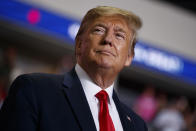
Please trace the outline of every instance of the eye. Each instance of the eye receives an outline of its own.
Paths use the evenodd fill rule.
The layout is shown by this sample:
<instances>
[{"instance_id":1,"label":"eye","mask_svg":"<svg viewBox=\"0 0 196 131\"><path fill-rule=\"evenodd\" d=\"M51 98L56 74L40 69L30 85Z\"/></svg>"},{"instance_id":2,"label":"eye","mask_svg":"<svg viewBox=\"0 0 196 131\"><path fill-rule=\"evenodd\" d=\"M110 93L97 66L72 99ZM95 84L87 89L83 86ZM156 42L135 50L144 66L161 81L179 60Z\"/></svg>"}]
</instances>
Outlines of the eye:
<instances>
[{"instance_id":1,"label":"eye","mask_svg":"<svg viewBox=\"0 0 196 131\"><path fill-rule=\"evenodd\" d=\"M122 33L116 33L115 35L117 39L124 40L125 39L125 35Z\"/></svg>"},{"instance_id":2,"label":"eye","mask_svg":"<svg viewBox=\"0 0 196 131\"><path fill-rule=\"evenodd\" d=\"M98 34L104 34L105 33L105 29L102 27L96 27L93 29L93 33Z\"/></svg>"}]
</instances>

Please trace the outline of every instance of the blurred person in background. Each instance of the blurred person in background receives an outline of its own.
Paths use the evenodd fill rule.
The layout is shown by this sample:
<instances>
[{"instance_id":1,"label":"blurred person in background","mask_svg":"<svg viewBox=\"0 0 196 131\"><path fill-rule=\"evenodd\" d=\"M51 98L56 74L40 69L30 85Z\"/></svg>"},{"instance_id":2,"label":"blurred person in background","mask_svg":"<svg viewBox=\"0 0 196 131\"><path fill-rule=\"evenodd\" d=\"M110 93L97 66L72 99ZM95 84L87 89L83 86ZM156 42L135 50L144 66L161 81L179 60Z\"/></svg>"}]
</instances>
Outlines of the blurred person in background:
<instances>
[{"instance_id":1,"label":"blurred person in background","mask_svg":"<svg viewBox=\"0 0 196 131\"><path fill-rule=\"evenodd\" d=\"M157 104L157 110L155 115L163 109L166 108L168 101L168 97L166 93L162 91L159 93L158 94L156 98Z\"/></svg>"},{"instance_id":2,"label":"blurred person in background","mask_svg":"<svg viewBox=\"0 0 196 131\"><path fill-rule=\"evenodd\" d=\"M18 56L17 49L11 46L7 48L6 52L6 56L5 60L7 61L7 68L9 68L8 78L9 80L7 89L9 87L11 83L15 80L15 78L23 73L21 68L17 68L16 66L17 56Z\"/></svg>"},{"instance_id":3,"label":"blurred person in background","mask_svg":"<svg viewBox=\"0 0 196 131\"><path fill-rule=\"evenodd\" d=\"M194 124L193 125L194 121L195 117L196 117L194 112L194 108L190 106L192 105L188 104L186 108L183 112L183 116L186 124L186 127L187 131L191 131Z\"/></svg>"},{"instance_id":4,"label":"blurred person in background","mask_svg":"<svg viewBox=\"0 0 196 131\"><path fill-rule=\"evenodd\" d=\"M12 76L15 66L16 50L14 47L8 47L5 49L0 51L0 109L1 107L1 106L6 96L8 91L8 87L9 87L12 80L13 80L12 78L13 74Z\"/></svg>"},{"instance_id":5,"label":"blurred person in background","mask_svg":"<svg viewBox=\"0 0 196 131\"><path fill-rule=\"evenodd\" d=\"M0 78L0 109L6 96L5 80L4 79L1 75Z\"/></svg>"},{"instance_id":6,"label":"blurred person in background","mask_svg":"<svg viewBox=\"0 0 196 131\"><path fill-rule=\"evenodd\" d=\"M187 99L183 97L179 98L174 98L171 100L169 100L168 105L166 108L164 108L159 112L154 120L153 125L154 129L152 130L157 131L185 131L187 129L185 120L184 119L183 113L185 110L188 104Z\"/></svg>"},{"instance_id":7,"label":"blurred person in background","mask_svg":"<svg viewBox=\"0 0 196 131\"><path fill-rule=\"evenodd\" d=\"M0 111L0 115L1 131L66 131L82 131L116 131L148 131L145 122L136 114L119 101L116 93L113 88L115 79L119 73L125 66L129 66L132 61L134 54L134 48L136 41L136 32L141 26L141 22L140 18L131 12L117 8L105 6L101 6L89 10L83 19L79 30L75 40L76 42L75 51L77 64L71 71L63 75L39 74L28 74L19 76L13 83L11 87L8 95Z\"/></svg>"},{"instance_id":8,"label":"blurred person in background","mask_svg":"<svg viewBox=\"0 0 196 131\"><path fill-rule=\"evenodd\" d=\"M55 65L55 66L51 72L51 73L60 74L70 71L72 69L76 62L75 62L72 54L68 54L64 55L57 63L57 65Z\"/></svg>"},{"instance_id":9,"label":"blurred person in background","mask_svg":"<svg viewBox=\"0 0 196 131\"><path fill-rule=\"evenodd\" d=\"M193 104L195 105L194 108L193 113L192 111L190 115L189 115L191 120L190 121L188 124L189 124L189 129L188 127L189 130L187 131L196 131L196 103Z\"/></svg>"},{"instance_id":10,"label":"blurred person in background","mask_svg":"<svg viewBox=\"0 0 196 131\"><path fill-rule=\"evenodd\" d=\"M153 86L151 85L147 85L146 89L143 92L138 98L135 103L134 105L134 109L138 115L139 115L148 123L150 123L154 117L156 113L157 109L157 101L155 97L155 90Z\"/></svg>"}]
</instances>

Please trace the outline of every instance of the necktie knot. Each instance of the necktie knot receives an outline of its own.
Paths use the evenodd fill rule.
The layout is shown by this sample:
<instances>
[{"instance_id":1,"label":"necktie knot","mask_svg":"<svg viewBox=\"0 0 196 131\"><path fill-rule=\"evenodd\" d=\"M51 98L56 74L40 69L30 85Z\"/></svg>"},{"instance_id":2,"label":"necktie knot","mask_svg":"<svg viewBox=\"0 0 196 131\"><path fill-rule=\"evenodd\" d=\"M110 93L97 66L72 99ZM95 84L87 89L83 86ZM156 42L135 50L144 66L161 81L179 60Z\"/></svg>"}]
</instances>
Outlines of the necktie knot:
<instances>
[{"instance_id":1,"label":"necktie knot","mask_svg":"<svg viewBox=\"0 0 196 131\"><path fill-rule=\"evenodd\" d=\"M99 100L100 101L107 101L108 97L108 95L106 91L102 90L95 95Z\"/></svg>"}]
</instances>

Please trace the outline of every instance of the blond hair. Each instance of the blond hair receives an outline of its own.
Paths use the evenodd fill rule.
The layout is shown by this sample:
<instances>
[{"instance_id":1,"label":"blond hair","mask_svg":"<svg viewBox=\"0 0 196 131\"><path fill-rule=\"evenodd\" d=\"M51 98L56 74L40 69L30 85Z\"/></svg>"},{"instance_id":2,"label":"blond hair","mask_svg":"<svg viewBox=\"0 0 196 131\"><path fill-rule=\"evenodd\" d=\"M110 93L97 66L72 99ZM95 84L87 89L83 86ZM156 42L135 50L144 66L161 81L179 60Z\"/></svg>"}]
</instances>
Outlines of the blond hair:
<instances>
[{"instance_id":1,"label":"blond hair","mask_svg":"<svg viewBox=\"0 0 196 131\"><path fill-rule=\"evenodd\" d=\"M84 17L82 21L78 32L75 39L76 43L76 45L79 40L79 38L88 27L88 25L94 21L96 19L103 16L121 16L127 23L129 27L133 32L133 37L131 41L130 42L131 46L130 51L132 56L134 56L134 49L136 42L136 36L137 30L141 28L142 24L140 18L133 13L129 11L122 9L114 7L106 6L98 6L98 7L90 9Z\"/></svg>"}]
</instances>

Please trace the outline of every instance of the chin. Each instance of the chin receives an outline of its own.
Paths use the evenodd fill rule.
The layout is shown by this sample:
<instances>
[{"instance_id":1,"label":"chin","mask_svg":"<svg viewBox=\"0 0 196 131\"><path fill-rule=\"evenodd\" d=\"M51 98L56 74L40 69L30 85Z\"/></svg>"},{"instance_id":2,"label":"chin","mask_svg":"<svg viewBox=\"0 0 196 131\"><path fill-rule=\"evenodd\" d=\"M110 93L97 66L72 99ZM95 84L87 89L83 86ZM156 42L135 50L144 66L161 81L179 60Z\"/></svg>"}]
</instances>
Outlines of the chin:
<instances>
[{"instance_id":1,"label":"chin","mask_svg":"<svg viewBox=\"0 0 196 131\"><path fill-rule=\"evenodd\" d=\"M101 68L106 68L107 69L112 68L116 65L114 65L115 61L112 57L108 56L110 57L106 56L98 56L97 58L96 56L94 60L93 60L96 65Z\"/></svg>"},{"instance_id":2,"label":"chin","mask_svg":"<svg viewBox=\"0 0 196 131\"><path fill-rule=\"evenodd\" d=\"M113 67L112 63L111 63L108 61L102 61L97 63L99 67L108 69Z\"/></svg>"},{"instance_id":3,"label":"chin","mask_svg":"<svg viewBox=\"0 0 196 131\"><path fill-rule=\"evenodd\" d=\"M103 65L100 65L101 68L106 69L110 69L112 67L109 65L101 64Z\"/></svg>"}]
</instances>

